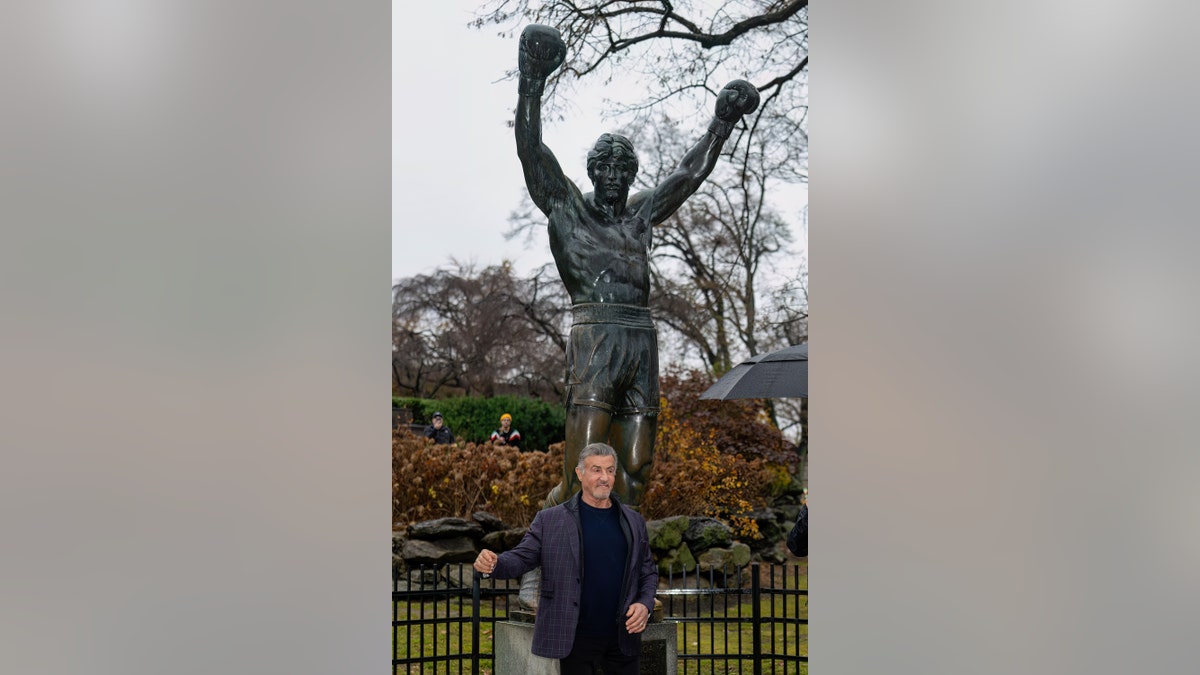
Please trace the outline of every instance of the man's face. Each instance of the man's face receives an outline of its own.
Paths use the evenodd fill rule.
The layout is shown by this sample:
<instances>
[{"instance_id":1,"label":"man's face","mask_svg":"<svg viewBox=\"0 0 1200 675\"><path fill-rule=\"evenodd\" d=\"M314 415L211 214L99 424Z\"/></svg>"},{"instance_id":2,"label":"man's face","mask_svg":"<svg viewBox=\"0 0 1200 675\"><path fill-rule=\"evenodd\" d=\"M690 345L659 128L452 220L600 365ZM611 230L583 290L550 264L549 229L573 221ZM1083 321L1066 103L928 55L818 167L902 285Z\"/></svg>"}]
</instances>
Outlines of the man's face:
<instances>
[{"instance_id":1,"label":"man's face","mask_svg":"<svg viewBox=\"0 0 1200 675\"><path fill-rule=\"evenodd\" d=\"M508 432L511 425L511 421L507 418L503 418L500 422L501 430L504 432Z\"/></svg>"},{"instance_id":2,"label":"man's face","mask_svg":"<svg viewBox=\"0 0 1200 675\"><path fill-rule=\"evenodd\" d=\"M616 458L609 456L592 456L585 459L583 467L576 467L577 476L581 483L584 496L589 497L592 501L601 502L609 499L616 477Z\"/></svg>"},{"instance_id":3,"label":"man's face","mask_svg":"<svg viewBox=\"0 0 1200 675\"><path fill-rule=\"evenodd\" d=\"M611 156L596 163L590 173L595 193L602 201L609 203L624 202L633 177L627 163L621 159Z\"/></svg>"},{"instance_id":4,"label":"man's face","mask_svg":"<svg viewBox=\"0 0 1200 675\"><path fill-rule=\"evenodd\" d=\"M440 417L434 417L432 421L433 426L437 429L441 428L443 424L443 419Z\"/></svg>"}]
</instances>

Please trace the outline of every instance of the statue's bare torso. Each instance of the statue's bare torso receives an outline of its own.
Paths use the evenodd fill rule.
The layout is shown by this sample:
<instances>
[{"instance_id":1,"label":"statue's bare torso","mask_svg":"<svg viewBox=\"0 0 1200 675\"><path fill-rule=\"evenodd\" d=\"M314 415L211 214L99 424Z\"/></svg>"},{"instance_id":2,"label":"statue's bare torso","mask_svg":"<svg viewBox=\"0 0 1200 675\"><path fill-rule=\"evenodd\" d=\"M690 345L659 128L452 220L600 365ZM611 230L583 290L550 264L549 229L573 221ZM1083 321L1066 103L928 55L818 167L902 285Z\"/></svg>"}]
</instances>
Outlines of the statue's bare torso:
<instances>
[{"instance_id":1,"label":"statue's bare torso","mask_svg":"<svg viewBox=\"0 0 1200 675\"><path fill-rule=\"evenodd\" d=\"M651 225L644 209L628 210L617 216L595 206L593 192L582 195L573 190L578 197L565 200L549 215L549 237L558 270L573 304L588 303L612 303L647 306L649 297L649 250L651 239Z\"/></svg>"}]
</instances>

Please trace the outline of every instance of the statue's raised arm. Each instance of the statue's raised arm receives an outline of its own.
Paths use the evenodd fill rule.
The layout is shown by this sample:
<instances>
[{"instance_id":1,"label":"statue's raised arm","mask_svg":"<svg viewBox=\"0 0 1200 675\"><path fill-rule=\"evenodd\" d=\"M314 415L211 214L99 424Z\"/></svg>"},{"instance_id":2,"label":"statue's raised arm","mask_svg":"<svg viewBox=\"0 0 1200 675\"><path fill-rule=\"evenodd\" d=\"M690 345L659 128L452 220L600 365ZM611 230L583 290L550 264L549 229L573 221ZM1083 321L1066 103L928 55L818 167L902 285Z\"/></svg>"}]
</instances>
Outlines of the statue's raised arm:
<instances>
[{"instance_id":1,"label":"statue's raised arm","mask_svg":"<svg viewBox=\"0 0 1200 675\"><path fill-rule=\"evenodd\" d=\"M658 186L630 197L630 208L635 208L649 199L651 223L656 224L661 223L677 210L699 187L711 172L715 166L724 143L741 117L757 109L760 99L757 89L747 81L738 79L728 83L718 95L713 119L706 133L684 157L674 172Z\"/></svg>"},{"instance_id":2,"label":"statue's raised arm","mask_svg":"<svg viewBox=\"0 0 1200 675\"><path fill-rule=\"evenodd\" d=\"M526 27L519 40L519 99L516 113L515 128L518 156L522 164L527 187L535 205L548 216L555 206L555 202L567 198L574 186L566 177L553 153L542 143L541 122L541 98L546 78L561 65L565 57L566 49L558 31L552 27L534 24Z\"/></svg>"}]
</instances>

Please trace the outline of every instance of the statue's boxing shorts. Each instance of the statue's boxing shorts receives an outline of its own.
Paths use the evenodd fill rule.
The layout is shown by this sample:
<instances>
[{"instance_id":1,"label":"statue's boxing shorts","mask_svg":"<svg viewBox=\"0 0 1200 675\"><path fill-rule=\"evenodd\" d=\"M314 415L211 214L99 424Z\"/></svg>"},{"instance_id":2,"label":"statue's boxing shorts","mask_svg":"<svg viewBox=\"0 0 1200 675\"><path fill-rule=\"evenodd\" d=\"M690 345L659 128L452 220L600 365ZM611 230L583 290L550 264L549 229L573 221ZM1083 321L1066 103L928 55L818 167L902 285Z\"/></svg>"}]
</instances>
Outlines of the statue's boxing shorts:
<instances>
[{"instance_id":1,"label":"statue's boxing shorts","mask_svg":"<svg viewBox=\"0 0 1200 675\"><path fill-rule=\"evenodd\" d=\"M567 353L568 374L567 387L567 406L594 406L614 414L636 414L655 415L659 412L658 355L657 334L648 308L631 305L600 303L581 303L572 306L573 319Z\"/></svg>"}]
</instances>

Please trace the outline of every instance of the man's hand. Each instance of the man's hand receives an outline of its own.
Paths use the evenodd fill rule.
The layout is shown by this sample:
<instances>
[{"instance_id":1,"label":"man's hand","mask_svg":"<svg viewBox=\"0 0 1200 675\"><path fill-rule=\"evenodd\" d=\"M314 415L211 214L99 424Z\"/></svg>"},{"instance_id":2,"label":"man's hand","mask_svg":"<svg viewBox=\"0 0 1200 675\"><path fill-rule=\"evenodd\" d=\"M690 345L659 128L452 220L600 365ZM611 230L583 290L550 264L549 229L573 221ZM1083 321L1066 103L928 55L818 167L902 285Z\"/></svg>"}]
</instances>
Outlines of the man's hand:
<instances>
[{"instance_id":1,"label":"man's hand","mask_svg":"<svg viewBox=\"0 0 1200 675\"><path fill-rule=\"evenodd\" d=\"M523 77L543 80L562 64L565 58L566 49L558 30L548 26L532 24L523 29L519 42L519 71Z\"/></svg>"},{"instance_id":2,"label":"man's hand","mask_svg":"<svg viewBox=\"0 0 1200 675\"><path fill-rule=\"evenodd\" d=\"M484 574L491 574L495 568L498 557L494 552L484 549L479 554L472 567L477 571Z\"/></svg>"},{"instance_id":3,"label":"man's hand","mask_svg":"<svg viewBox=\"0 0 1200 675\"><path fill-rule=\"evenodd\" d=\"M745 114L752 113L759 105L760 97L756 88L748 82L740 79L728 83L722 90L718 96L716 104L716 117L725 122L736 122Z\"/></svg>"},{"instance_id":4,"label":"man's hand","mask_svg":"<svg viewBox=\"0 0 1200 675\"><path fill-rule=\"evenodd\" d=\"M628 633L633 634L639 633L645 630L648 622L650 612L646 606L639 602L634 602L629 607L625 615L628 617L625 626Z\"/></svg>"}]
</instances>

